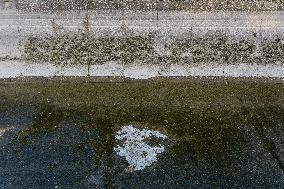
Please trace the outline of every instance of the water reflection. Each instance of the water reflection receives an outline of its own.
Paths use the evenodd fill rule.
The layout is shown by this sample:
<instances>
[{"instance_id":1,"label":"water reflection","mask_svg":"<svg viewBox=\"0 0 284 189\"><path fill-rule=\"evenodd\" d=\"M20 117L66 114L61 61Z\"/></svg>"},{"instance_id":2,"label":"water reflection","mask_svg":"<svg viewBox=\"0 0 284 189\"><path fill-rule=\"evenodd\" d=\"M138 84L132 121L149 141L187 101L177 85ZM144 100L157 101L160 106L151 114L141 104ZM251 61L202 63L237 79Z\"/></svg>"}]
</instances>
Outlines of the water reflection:
<instances>
[{"instance_id":1,"label":"water reflection","mask_svg":"<svg viewBox=\"0 0 284 189\"><path fill-rule=\"evenodd\" d=\"M106 111L102 114L97 113L95 109L74 110L45 107L35 112L33 121L0 150L0 188L98 188L232 188L247 188L252 185L256 186L273 188L283 186L284 182L283 175L274 160L265 151L255 133L253 121L247 122L243 119L244 115L238 115L227 113L215 113L210 111L200 112L189 110L170 111L134 112L116 112ZM144 125L137 127L128 125L135 122L144 124L151 127L143 130ZM169 137L175 142L168 146L166 142ZM280 118L275 121L281 122L284 120ZM147 155L143 156L144 151L147 151ZM129 166L133 168L125 170Z\"/></svg>"}]
</instances>

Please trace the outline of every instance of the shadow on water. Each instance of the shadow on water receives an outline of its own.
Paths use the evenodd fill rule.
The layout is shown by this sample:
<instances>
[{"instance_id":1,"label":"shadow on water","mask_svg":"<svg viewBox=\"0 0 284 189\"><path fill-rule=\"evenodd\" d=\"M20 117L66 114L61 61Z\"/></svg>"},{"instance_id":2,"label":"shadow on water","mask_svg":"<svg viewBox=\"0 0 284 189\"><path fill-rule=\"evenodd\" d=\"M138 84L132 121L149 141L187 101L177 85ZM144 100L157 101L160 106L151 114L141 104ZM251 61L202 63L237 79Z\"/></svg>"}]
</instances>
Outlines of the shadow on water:
<instances>
[{"instance_id":1,"label":"shadow on water","mask_svg":"<svg viewBox=\"0 0 284 189\"><path fill-rule=\"evenodd\" d=\"M173 110L160 108L152 109L137 109L133 111L120 111L116 109L106 108L103 112L91 107L73 110L69 109L59 109L43 104L35 111L33 122L14 137L12 141L0 150L0 188L154 188L274 188L278 188L284 184L283 175L278 172L279 168L283 170L281 158L277 153L274 144L265 133L265 127L284 122L282 109L261 109L255 110L244 108L240 115L229 111L197 110L185 108ZM152 129L157 130L168 135L172 142L166 147L166 151L158 156L159 161L141 171L129 172L125 171L128 165L124 158L117 156L113 149L117 144L114 137L116 131L121 127L131 123L138 123ZM272 157L265 155L265 151L271 153Z\"/></svg>"}]
</instances>

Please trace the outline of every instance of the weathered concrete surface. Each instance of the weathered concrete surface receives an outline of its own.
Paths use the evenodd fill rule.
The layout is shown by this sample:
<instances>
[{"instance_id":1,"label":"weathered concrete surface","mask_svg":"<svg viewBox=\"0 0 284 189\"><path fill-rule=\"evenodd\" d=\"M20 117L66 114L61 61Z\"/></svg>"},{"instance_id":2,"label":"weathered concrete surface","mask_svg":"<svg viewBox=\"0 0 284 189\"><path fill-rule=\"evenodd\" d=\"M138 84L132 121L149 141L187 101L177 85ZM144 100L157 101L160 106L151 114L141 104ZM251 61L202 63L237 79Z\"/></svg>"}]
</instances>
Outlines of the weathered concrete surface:
<instances>
[{"instance_id":1,"label":"weathered concrete surface","mask_svg":"<svg viewBox=\"0 0 284 189\"><path fill-rule=\"evenodd\" d=\"M263 36L277 34L282 35L284 25L283 12L257 12L253 13L239 12L159 12L158 21L156 12L126 12L123 16L122 12L116 11L99 11L90 13L92 29L96 35L112 34L125 22L127 26L135 32L140 33L147 33L151 31L158 31L168 36L177 36L188 33L190 31L200 34L204 33L210 30L222 30L233 35L240 36L244 35L251 36L253 32L262 33ZM78 31L82 26L82 20L85 16L85 12L67 12L59 14L57 13L24 13L12 11L7 11L1 10L0 15L0 56L2 57L7 55L12 56L19 56L22 52L20 45L26 37L33 35L39 35L48 33L52 33L51 20L55 19L56 23L62 26L65 31Z\"/></svg>"},{"instance_id":2,"label":"weathered concrete surface","mask_svg":"<svg viewBox=\"0 0 284 189\"><path fill-rule=\"evenodd\" d=\"M76 77L81 76L87 76L120 77L124 77L138 79L147 79L157 77L175 77L179 76L188 77L192 76L197 77L207 76L208 77L255 77L284 78L284 65L278 64L263 65L253 64L245 64L223 65L206 63L208 64L188 65L171 65L166 67L163 65L145 65L141 64L123 65L115 62L111 62L101 65L91 65L88 73L88 65L59 66L49 63L31 63L23 61L0 61L0 78L35 77L44 77L67 76L72 76Z\"/></svg>"}]
</instances>

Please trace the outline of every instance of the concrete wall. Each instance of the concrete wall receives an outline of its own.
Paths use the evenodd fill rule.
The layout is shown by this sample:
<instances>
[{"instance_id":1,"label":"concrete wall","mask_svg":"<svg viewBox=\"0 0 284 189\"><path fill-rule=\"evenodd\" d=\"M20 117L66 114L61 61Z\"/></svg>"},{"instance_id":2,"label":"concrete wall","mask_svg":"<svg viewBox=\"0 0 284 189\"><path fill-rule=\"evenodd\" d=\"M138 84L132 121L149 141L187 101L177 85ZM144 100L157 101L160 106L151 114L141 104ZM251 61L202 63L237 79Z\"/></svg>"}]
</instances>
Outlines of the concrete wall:
<instances>
[{"instance_id":1,"label":"concrete wall","mask_svg":"<svg viewBox=\"0 0 284 189\"><path fill-rule=\"evenodd\" d=\"M251 37L254 32L263 36L282 35L284 32L284 12L254 12L250 13L246 12L196 12L174 11L159 12L158 19L157 18L156 12L147 11L128 11L123 14L119 11L96 11L89 13L91 21L92 30L96 35L101 35L113 33L124 23L134 32L143 34L152 31L158 31L163 38L174 36L179 36L184 35L191 31L198 34L203 34L212 30L221 30L237 37L242 36ZM28 36L35 35L42 35L52 33L51 20L55 19L55 22L63 27L64 31L78 31L82 26L82 20L87 12L70 12L46 14L40 13L24 13L13 10L2 10L0 13L0 57L7 56L20 56L22 52L21 44Z\"/></svg>"}]
</instances>

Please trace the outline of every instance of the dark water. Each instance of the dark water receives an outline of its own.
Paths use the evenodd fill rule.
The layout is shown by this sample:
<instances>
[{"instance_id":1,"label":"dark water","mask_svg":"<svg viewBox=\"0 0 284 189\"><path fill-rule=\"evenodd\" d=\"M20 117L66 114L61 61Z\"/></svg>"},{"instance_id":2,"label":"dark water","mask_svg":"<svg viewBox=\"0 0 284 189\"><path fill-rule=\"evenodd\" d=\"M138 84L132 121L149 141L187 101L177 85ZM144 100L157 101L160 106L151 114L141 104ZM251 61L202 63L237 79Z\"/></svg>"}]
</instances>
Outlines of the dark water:
<instances>
[{"instance_id":1,"label":"dark water","mask_svg":"<svg viewBox=\"0 0 284 189\"><path fill-rule=\"evenodd\" d=\"M0 189L17 189L60 188L65 189L76 188L188 188L284 188L283 162L284 158L284 110L276 107L266 107L258 109L245 108L237 114L226 111L213 111L209 110L199 111L184 108L170 111L166 109L138 110L134 112L112 112L111 110L96 114L96 109L85 107L76 110L68 109L60 109L45 104L38 107L28 106L8 108L0 112L0 128L13 128L5 133L0 139ZM128 172L124 170L128 165L125 159L116 155L113 149L116 145L114 136L119 127L136 122L168 135L170 141L164 153L157 155L159 161L141 171Z\"/></svg>"}]
</instances>

